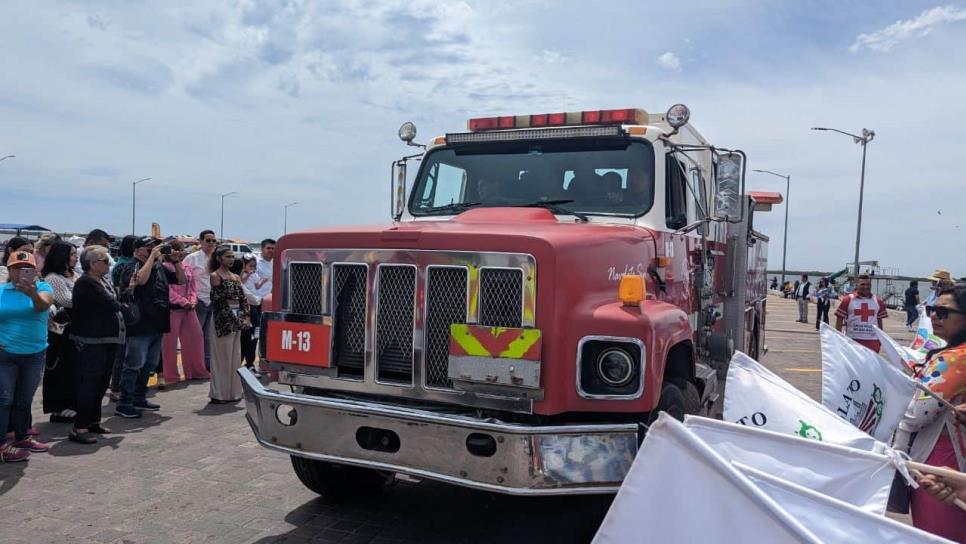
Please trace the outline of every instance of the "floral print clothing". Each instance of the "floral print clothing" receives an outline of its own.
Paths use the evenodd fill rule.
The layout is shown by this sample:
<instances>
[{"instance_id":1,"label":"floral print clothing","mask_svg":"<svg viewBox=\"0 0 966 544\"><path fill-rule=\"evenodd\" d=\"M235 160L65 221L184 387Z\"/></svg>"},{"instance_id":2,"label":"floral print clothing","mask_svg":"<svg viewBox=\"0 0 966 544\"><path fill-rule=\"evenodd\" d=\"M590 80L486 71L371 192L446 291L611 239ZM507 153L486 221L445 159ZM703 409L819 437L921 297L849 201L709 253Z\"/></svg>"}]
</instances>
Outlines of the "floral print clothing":
<instances>
[{"instance_id":1,"label":"floral print clothing","mask_svg":"<svg viewBox=\"0 0 966 544\"><path fill-rule=\"evenodd\" d=\"M216 336L223 337L242 330L244 322L250 315L250 309L241 282L234 278L222 280L218 285L212 285L210 293Z\"/></svg>"}]
</instances>

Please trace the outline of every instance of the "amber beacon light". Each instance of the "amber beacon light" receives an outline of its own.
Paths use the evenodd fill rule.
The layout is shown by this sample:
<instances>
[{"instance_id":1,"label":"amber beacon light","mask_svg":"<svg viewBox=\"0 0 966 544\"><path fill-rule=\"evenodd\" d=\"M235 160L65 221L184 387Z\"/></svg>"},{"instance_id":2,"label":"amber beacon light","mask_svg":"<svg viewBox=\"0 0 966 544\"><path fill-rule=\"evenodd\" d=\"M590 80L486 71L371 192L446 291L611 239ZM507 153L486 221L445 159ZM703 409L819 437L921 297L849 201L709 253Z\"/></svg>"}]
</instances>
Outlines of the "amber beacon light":
<instances>
[{"instance_id":1,"label":"amber beacon light","mask_svg":"<svg viewBox=\"0 0 966 544\"><path fill-rule=\"evenodd\" d=\"M644 278L639 275L626 274L621 277L619 288L619 298L624 306L639 306L645 297L645 289Z\"/></svg>"}]
</instances>

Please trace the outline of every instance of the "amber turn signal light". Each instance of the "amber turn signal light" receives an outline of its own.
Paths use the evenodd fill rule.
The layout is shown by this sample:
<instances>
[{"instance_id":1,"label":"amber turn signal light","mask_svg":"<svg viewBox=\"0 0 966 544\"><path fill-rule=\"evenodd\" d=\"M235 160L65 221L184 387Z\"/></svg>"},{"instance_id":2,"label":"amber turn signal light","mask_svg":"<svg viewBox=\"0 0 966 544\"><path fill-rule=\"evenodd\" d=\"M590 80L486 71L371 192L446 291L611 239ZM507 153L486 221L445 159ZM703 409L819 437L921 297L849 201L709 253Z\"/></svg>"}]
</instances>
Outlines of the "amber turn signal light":
<instances>
[{"instance_id":1,"label":"amber turn signal light","mask_svg":"<svg viewBox=\"0 0 966 544\"><path fill-rule=\"evenodd\" d=\"M639 275L626 274L621 277L619 289L619 298L625 306L639 306L641 302L645 299L645 289L644 278Z\"/></svg>"}]
</instances>

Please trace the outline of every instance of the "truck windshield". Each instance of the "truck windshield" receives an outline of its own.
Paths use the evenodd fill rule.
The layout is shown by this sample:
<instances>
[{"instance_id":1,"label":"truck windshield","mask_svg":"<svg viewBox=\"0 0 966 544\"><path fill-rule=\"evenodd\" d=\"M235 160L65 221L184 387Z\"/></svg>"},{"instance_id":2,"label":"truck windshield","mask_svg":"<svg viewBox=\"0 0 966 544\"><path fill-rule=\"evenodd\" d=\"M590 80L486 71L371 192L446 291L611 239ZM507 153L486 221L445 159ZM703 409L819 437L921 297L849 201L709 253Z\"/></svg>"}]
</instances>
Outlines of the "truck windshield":
<instances>
[{"instance_id":1,"label":"truck windshield","mask_svg":"<svg viewBox=\"0 0 966 544\"><path fill-rule=\"evenodd\" d=\"M517 206L537 205L542 202L557 202L556 209L601 215L640 216L651 208L654 198L654 160L652 147L649 142L620 139L606 139L587 141L507 142L469 147L445 148L431 151L425 158L410 199L410 211L414 216L452 215L472 207Z\"/></svg>"}]
</instances>

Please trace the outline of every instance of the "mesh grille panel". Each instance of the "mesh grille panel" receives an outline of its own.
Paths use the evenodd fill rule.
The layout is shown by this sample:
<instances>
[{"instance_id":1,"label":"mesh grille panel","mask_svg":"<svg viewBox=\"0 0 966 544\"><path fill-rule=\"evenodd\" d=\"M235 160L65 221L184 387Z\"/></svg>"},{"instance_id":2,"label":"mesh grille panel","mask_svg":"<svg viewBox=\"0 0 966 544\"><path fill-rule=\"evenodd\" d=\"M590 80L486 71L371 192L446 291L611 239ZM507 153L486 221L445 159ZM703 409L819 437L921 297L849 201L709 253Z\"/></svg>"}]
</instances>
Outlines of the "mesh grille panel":
<instances>
[{"instance_id":1,"label":"mesh grille panel","mask_svg":"<svg viewBox=\"0 0 966 544\"><path fill-rule=\"evenodd\" d=\"M522 302L523 271L519 269L484 269L480 272L480 310L479 321L481 325L504 327L522 327Z\"/></svg>"},{"instance_id":2,"label":"mesh grille panel","mask_svg":"<svg viewBox=\"0 0 966 544\"><path fill-rule=\"evenodd\" d=\"M333 284L334 330L335 330L333 347L334 363L339 368L339 375L362 376L364 367L367 290L367 267L363 265L337 265L332 266Z\"/></svg>"},{"instance_id":3,"label":"mesh grille panel","mask_svg":"<svg viewBox=\"0 0 966 544\"><path fill-rule=\"evenodd\" d=\"M300 314L321 315L323 311L323 263L303 263L295 262L289 264L290 280L289 290L292 312Z\"/></svg>"},{"instance_id":4,"label":"mesh grille panel","mask_svg":"<svg viewBox=\"0 0 966 544\"><path fill-rule=\"evenodd\" d=\"M433 267L428 270L428 291L426 295L427 312L426 327L426 383L432 386L452 388L452 383L448 377L448 365L450 325L454 323L465 323L467 316L466 302L467 292L467 270L463 268L441 268Z\"/></svg>"},{"instance_id":5,"label":"mesh grille panel","mask_svg":"<svg viewBox=\"0 0 966 544\"><path fill-rule=\"evenodd\" d=\"M413 369L413 346L416 269L410 266L381 266L378 270L378 311L376 324L377 371L380 380L400 380L411 382Z\"/></svg>"}]
</instances>

